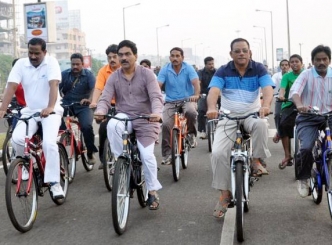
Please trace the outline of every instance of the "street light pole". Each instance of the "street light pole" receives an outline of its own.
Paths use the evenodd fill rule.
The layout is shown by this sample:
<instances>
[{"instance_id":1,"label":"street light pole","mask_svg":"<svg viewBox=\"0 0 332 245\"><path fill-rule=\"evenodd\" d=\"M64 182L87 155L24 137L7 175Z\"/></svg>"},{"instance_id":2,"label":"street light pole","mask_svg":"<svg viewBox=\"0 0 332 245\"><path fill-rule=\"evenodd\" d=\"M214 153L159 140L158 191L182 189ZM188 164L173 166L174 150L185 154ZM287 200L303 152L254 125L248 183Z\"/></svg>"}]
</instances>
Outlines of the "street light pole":
<instances>
[{"instance_id":1,"label":"street light pole","mask_svg":"<svg viewBox=\"0 0 332 245\"><path fill-rule=\"evenodd\" d=\"M158 63L159 67L161 64L160 63L159 48L159 42L158 33L158 29L163 27L167 27L170 25L168 24L166 25L164 25L156 28L156 32L157 44L157 55Z\"/></svg>"},{"instance_id":2,"label":"street light pole","mask_svg":"<svg viewBox=\"0 0 332 245\"><path fill-rule=\"evenodd\" d=\"M255 9L257 10L255 11L265 12L270 13L271 21L271 37L272 53L272 73L274 73L274 51L273 36L273 15L272 11L264 10Z\"/></svg>"},{"instance_id":3,"label":"street light pole","mask_svg":"<svg viewBox=\"0 0 332 245\"><path fill-rule=\"evenodd\" d=\"M255 36L253 39L261 41L260 42L261 53L260 51L261 54L261 61L263 64L263 39L261 38L255 38Z\"/></svg>"},{"instance_id":4,"label":"street light pole","mask_svg":"<svg viewBox=\"0 0 332 245\"><path fill-rule=\"evenodd\" d=\"M183 42L187 40L191 40L191 38L189 38L181 40L181 48L183 48Z\"/></svg>"},{"instance_id":5,"label":"street light pole","mask_svg":"<svg viewBox=\"0 0 332 245\"><path fill-rule=\"evenodd\" d=\"M200 44L195 44L195 66L196 64L196 59L197 57L196 48L198 45L202 45L204 43L198 43Z\"/></svg>"},{"instance_id":6,"label":"street light pole","mask_svg":"<svg viewBox=\"0 0 332 245\"><path fill-rule=\"evenodd\" d=\"M259 28L263 28L264 32L265 46L265 60L267 64L267 49L266 34L265 27L259 26L254 26L252 27Z\"/></svg>"},{"instance_id":7,"label":"street light pole","mask_svg":"<svg viewBox=\"0 0 332 245\"><path fill-rule=\"evenodd\" d=\"M287 32L288 36L287 34L288 40L288 56L289 58L291 54L290 41L290 35L289 20L289 11L288 4L288 0L286 0L286 4L287 20Z\"/></svg>"},{"instance_id":8,"label":"street light pole","mask_svg":"<svg viewBox=\"0 0 332 245\"><path fill-rule=\"evenodd\" d=\"M123 8L123 27L124 35L124 39L126 39L125 23L125 9L139 5L140 5L140 3L136 3L138 4L131 5L124 7Z\"/></svg>"},{"instance_id":9,"label":"street light pole","mask_svg":"<svg viewBox=\"0 0 332 245\"><path fill-rule=\"evenodd\" d=\"M302 58L302 47L303 43L299 43L300 51L300 55Z\"/></svg>"}]
</instances>

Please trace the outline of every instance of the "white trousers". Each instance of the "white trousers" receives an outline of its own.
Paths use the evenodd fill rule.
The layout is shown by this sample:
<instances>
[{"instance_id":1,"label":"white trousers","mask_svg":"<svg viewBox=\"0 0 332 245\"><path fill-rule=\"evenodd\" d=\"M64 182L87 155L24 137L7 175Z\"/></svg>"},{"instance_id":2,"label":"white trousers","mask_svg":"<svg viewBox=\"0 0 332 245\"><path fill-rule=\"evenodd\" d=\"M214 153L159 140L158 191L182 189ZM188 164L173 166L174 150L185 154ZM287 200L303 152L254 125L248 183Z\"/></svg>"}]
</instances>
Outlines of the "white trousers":
<instances>
[{"instance_id":1,"label":"white trousers","mask_svg":"<svg viewBox=\"0 0 332 245\"><path fill-rule=\"evenodd\" d=\"M154 143L146 147L144 147L138 140L137 142L138 148L140 152L140 156L143 164L143 170L145 177L146 184L148 191L156 191L162 188L160 183L157 178L157 162L154 153ZM110 143L111 150L116 159L121 154L123 150L122 137L122 133L125 128L124 122L119 121L115 119L111 119L108 123L107 128L107 136ZM132 123L128 121L128 130L129 134L133 132ZM116 116L120 118L124 118L129 117L123 113L118 113Z\"/></svg>"},{"instance_id":2,"label":"white trousers","mask_svg":"<svg viewBox=\"0 0 332 245\"><path fill-rule=\"evenodd\" d=\"M38 128L37 122L41 121L43 132L43 139L42 146L46 162L44 178L44 183L53 182L60 182L60 168L59 153L57 143L57 139L60 123L61 125L61 116L57 114L52 114L45 118L35 117L29 120L29 129L28 134L30 138L35 134ZM12 138L12 145L16 152L16 156L24 156L24 142L26 130L26 124L22 121L18 121L13 133ZM38 111L34 110L30 110L29 108L24 108L21 112L23 117L28 117Z\"/></svg>"}]
</instances>

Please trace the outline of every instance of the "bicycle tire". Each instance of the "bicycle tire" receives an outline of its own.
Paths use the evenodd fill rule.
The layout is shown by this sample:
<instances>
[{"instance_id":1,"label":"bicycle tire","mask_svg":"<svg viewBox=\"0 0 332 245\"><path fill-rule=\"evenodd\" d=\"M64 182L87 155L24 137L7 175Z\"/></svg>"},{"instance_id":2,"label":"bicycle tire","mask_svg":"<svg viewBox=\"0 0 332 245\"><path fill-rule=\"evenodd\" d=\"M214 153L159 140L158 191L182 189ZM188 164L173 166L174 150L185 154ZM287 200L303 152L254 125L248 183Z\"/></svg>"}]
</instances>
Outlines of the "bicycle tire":
<instances>
[{"instance_id":1,"label":"bicycle tire","mask_svg":"<svg viewBox=\"0 0 332 245\"><path fill-rule=\"evenodd\" d=\"M296 161L296 156L300 148L300 142L297 135L296 130L296 128L294 128L294 152L293 159L294 165L295 179L297 179L298 167L298 163Z\"/></svg>"},{"instance_id":2,"label":"bicycle tire","mask_svg":"<svg viewBox=\"0 0 332 245\"><path fill-rule=\"evenodd\" d=\"M146 184L144 172L142 166L140 166L134 171L137 173L135 173L137 181L138 184L139 182L139 185L136 190L137 194L138 201L141 207L144 208L147 206L148 192Z\"/></svg>"},{"instance_id":3,"label":"bicycle tire","mask_svg":"<svg viewBox=\"0 0 332 245\"><path fill-rule=\"evenodd\" d=\"M12 146L11 141L12 134L7 132L7 134L3 144L2 151L2 162L5 175L7 175L8 171L8 166L15 155L15 151Z\"/></svg>"},{"instance_id":4,"label":"bicycle tire","mask_svg":"<svg viewBox=\"0 0 332 245\"><path fill-rule=\"evenodd\" d=\"M182 147L181 158L182 168L185 169L188 167L188 162L190 146L187 138L186 138L182 140Z\"/></svg>"},{"instance_id":5,"label":"bicycle tire","mask_svg":"<svg viewBox=\"0 0 332 245\"><path fill-rule=\"evenodd\" d=\"M72 183L75 177L76 173L76 168L77 154L75 142L74 140L74 146L71 146L71 134L69 133L63 133L60 138L60 143L64 146L67 153L69 166L69 183Z\"/></svg>"},{"instance_id":6,"label":"bicycle tire","mask_svg":"<svg viewBox=\"0 0 332 245\"><path fill-rule=\"evenodd\" d=\"M125 231L127 227L127 223L129 215L130 201L130 167L128 162L129 160L123 158L119 158L115 166L115 172L113 178L112 201L112 214L113 226L115 230L118 235L122 235Z\"/></svg>"},{"instance_id":7,"label":"bicycle tire","mask_svg":"<svg viewBox=\"0 0 332 245\"><path fill-rule=\"evenodd\" d=\"M328 157L329 158L328 165L329 181L329 185L331 186L327 186L327 196L329 211L331 217L332 219L332 180L331 182L332 178L332 157L331 159L332 155L330 153Z\"/></svg>"},{"instance_id":8,"label":"bicycle tire","mask_svg":"<svg viewBox=\"0 0 332 245\"><path fill-rule=\"evenodd\" d=\"M21 168L21 173L23 165L29 172L29 164L25 159L19 158L13 161L10 166L8 172L6 179L5 192L6 205L8 214L11 221L14 227L19 231L23 233L28 231L32 228L37 216L38 202L38 187L36 177L32 170L32 176L30 194L28 195L17 195L16 191L17 185L12 183L12 179L15 178L16 179L18 175L18 169ZM25 190L28 184L29 180L21 180L19 184L20 186L20 191ZM16 201L18 203L16 206Z\"/></svg>"},{"instance_id":9,"label":"bicycle tire","mask_svg":"<svg viewBox=\"0 0 332 245\"><path fill-rule=\"evenodd\" d=\"M322 199L322 183L320 174L317 168L316 169L316 164L314 163L311 171L310 184L310 190L314 203L318 205L319 204L321 203Z\"/></svg>"},{"instance_id":10,"label":"bicycle tire","mask_svg":"<svg viewBox=\"0 0 332 245\"><path fill-rule=\"evenodd\" d=\"M62 144L60 143L58 143L59 152L60 170L60 184L63 190L64 194L64 198L60 199L54 199L52 194L51 191L49 191L51 198L54 203L58 205L62 205L65 201L68 193L69 181L69 175L68 158L66 150Z\"/></svg>"},{"instance_id":11,"label":"bicycle tire","mask_svg":"<svg viewBox=\"0 0 332 245\"><path fill-rule=\"evenodd\" d=\"M172 140L171 159L172 169L173 179L176 181L178 181L180 177L180 155L179 150L178 139L179 133L177 129L173 129L172 134Z\"/></svg>"},{"instance_id":12,"label":"bicycle tire","mask_svg":"<svg viewBox=\"0 0 332 245\"><path fill-rule=\"evenodd\" d=\"M107 137L106 137L104 145L103 153L102 158L103 170L103 174L106 187L109 191L112 191L112 187L114 171L115 164L113 155L111 151L110 145Z\"/></svg>"},{"instance_id":13,"label":"bicycle tire","mask_svg":"<svg viewBox=\"0 0 332 245\"><path fill-rule=\"evenodd\" d=\"M243 227L244 223L243 213L244 209L243 201L244 197L243 192L244 181L243 172L243 163L239 162L235 162L236 170L235 175L236 181L236 188L235 192L236 206L236 222L237 238L238 242L243 242L244 240L244 231Z\"/></svg>"},{"instance_id":14,"label":"bicycle tire","mask_svg":"<svg viewBox=\"0 0 332 245\"><path fill-rule=\"evenodd\" d=\"M88 160L87 151L87 149L84 139L82 131L80 134L81 148L81 160L83 165L85 169L85 170L89 172L89 171L93 170L94 166L94 164L90 164Z\"/></svg>"},{"instance_id":15,"label":"bicycle tire","mask_svg":"<svg viewBox=\"0 0 332 245\"><path fill-rule=\"evenodd\" d=\"M212 152L212 147L214 139L214 121L209 121L211 122L208 122L207 130L208 144L208 148L209 152Z\"/></svg>"}]
</instances>

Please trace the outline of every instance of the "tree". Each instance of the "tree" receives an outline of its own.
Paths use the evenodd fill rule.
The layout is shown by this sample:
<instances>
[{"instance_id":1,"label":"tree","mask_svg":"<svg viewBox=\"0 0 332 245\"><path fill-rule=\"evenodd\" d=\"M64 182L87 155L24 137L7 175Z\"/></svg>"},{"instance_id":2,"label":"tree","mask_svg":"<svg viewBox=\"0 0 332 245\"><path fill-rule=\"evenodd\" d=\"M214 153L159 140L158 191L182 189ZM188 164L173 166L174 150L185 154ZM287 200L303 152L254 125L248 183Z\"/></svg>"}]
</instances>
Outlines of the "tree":
<instances>
[{"instance_id":1,"label":"tree","mask_svg":"<svg viewBox=\"0 0 332 245\"><path fill-rule=\"evenodd\" d=\"M15 59L13 57L8 55L4 55L0 54L0 88L2 89L4 88L8 78L9 73L10 73L12 61Z\"/></svg>"},{"instance_id":2,"label":"tree","mask_svg":"<svg viewBox=\"0 0 332 245\"><path fill-rule=\"evenodd\" d=\"M101 70L99 69L105 65L101 62L103 61L97 60L99 59L92 58L92 66L91 70L95 76L97 75L99 70Z\"/></svg>"}]
</instances>

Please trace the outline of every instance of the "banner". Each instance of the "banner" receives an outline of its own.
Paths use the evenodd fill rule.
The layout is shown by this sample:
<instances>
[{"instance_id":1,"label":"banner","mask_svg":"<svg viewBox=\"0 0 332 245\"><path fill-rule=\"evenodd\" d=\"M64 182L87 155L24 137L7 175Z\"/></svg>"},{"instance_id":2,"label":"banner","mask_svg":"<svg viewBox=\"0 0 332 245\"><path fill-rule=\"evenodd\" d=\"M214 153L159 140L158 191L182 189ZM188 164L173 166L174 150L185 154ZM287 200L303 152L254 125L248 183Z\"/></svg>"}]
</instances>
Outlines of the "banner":
<instances>
[{"instance_id":1,"label":"banner","mask_svg":"<svg viewBox=\"0 0 332 245\"><path fill-rule=\"evenodd\" d=\"M91 70L92 66L92 60L91 55L87 55L83 56L83 67L87 69Z\"/></svg>"},{"instance_id":2,"label":"banner","mask_svg":"<svg viewBox=\"0 0 332 245\"><path fill-rule=\"evenodd\" d=\"M48 2L44 3L24 4L24 12L25 34L26 38L25 39L26 43L28 43L30 39L37 37L45 40L45 42L56 42L56 30L55 11L54 2Z\"/></svg>"},{"instance_id":3,"label":"banner","mask_svg":"<svg viewBox=\"0 0 332 245\"><path fill-rule=\"evenodd\" d=\"M283 60L283 48L277 48L276 51L277 61L279 61Z\"/></svg>"}]
</instances>

